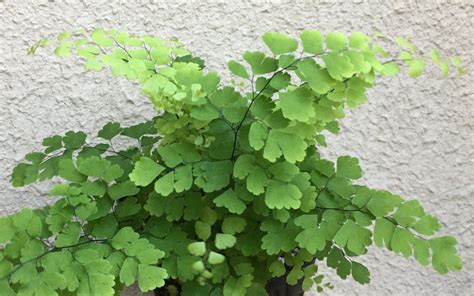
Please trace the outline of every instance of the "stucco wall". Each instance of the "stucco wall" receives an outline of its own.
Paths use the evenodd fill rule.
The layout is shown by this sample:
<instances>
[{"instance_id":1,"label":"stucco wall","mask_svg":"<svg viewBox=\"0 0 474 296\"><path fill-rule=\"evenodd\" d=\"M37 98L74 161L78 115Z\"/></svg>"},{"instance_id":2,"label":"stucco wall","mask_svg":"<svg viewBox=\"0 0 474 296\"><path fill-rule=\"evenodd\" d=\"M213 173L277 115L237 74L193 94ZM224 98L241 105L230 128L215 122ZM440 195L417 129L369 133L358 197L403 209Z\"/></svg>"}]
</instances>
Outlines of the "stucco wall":
<instances>
[{"instance_id":1,"label":"stucco wall","mask_svg":"<svg viewBox=\"0 0 474 296\"><path fill-rule=\"evenodd\" d=\"M28 152L40 146L43 137L73 129L82 129L94 134L102 124L112 119L127 123L133 123L152 116L148 101L139 95L137 87L121 78L114 78L107 72L96 73L86 72L75 59L60 61L48 52L41 52L35 56L26 56L25 48L40 37L77 27L91 28L101 26L136 33L149 33L164 37L175 36L187 43L194 52L207 59L207 64L227 76L226 60L239 57L244 50L263 48L260 36L263 32L273 30L284 31L297 35L303 28L318 28L324 31L332 30L373 32L381 31L391 35L405 35L413 37L419 47L430 48L430 40L449 54L460 52L472 74L474 6L472 0L456 1L399 1L392 3L385 1L212 1L27 1L0 0L0 214L12 213L25 206L36 207L48 202L45 185L33 186L14 190L8 181L12 167ZM332 150L324 152L330 155L351 154L360 157L365 173L364 182L374 187L387 189L409 198L419 198L427 209L439 217L447 231L458 238L461 257L466 261L463 272L442 277L410 260L406 260L383 250L375 250L363 258L372 272L372 283L362 287L351 280L341 281L328 272L336 287L329 295L473 295L474 253L473 249L474 137L474 81L471 73L460 78L443 80L428 75L412 81L403 76L385 80L370 92L369 103L349 114L343 122L343 133L328 140Z\"/></svg>"}]
</instances>

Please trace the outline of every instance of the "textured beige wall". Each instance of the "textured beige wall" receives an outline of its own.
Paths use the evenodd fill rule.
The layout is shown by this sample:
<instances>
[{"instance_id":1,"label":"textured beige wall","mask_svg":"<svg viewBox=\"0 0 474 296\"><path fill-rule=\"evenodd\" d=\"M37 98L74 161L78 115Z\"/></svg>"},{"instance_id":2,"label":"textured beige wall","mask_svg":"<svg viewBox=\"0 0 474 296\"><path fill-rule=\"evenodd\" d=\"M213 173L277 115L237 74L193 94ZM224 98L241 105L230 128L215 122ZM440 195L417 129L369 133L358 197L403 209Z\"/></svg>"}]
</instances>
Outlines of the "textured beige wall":
<instances>
[{"instance_id":1,"label":"textured beige wall","mask_svg":"<svg viewBox=\"0 0 474 296\"><path fill-rule=\"evenodd\" d=\"M112 119L130 123L152 116L147 100L139 95L137 86L106 73L87 73L75 60L59 61L47 51L32 57L24 55L28 44L42 36L77 27L93 28L99 26L119 29L133 33L150 33L164 37L176 36L187 43L194 52L207 59L208 65L227 76L226 60L238 57L245 49L263 48L259 38L264 31L275 30L296 34L305 28L318 28L324 31L332 30L373 32L378 30L391 35L407 35L417 39L418 46L429 48L429 40L449 54L460 52L472 74L474 9L473 0L455 1L398 1L393 3L385 1L174 1L18 1L0 0L0 214L11 213L25 206L36 207L51 201L45 194L47 186L42 185L13 190L8 181L11 169L26 153L39 146L43 137L71 129L81 129L93 133L103 124ZM402 77L385 80L370 92L369 103L348 115L341 135L330 139L328 155L349 154L359 156L366 173L365 181L371 186L388 189L407 197L420 199L426 208L439 217L448 232L458 237L461 256L465 259L465 268L462 272L443 277L408 260L395 256L384 250L375 250L363 258L372 272L372 283L363 287L350 280L342 281L328 273L337 288L330 295L473 295L474 254L473 249L474 135L474 81L471 73L461 78L441 80L424 76L414 81Z\"/></svg>"}]
</instances>

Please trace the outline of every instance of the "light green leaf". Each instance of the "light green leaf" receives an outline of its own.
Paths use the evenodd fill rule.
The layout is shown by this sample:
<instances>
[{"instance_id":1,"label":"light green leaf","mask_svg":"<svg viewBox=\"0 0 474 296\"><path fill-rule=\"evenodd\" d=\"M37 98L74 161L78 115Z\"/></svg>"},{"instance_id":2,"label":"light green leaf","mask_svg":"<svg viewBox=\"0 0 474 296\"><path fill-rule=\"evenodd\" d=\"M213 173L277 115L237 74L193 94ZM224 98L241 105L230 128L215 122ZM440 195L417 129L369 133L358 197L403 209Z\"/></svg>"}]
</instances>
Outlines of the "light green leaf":
<instances>
[{"instance_id":1,"label":"light green leaf","mask_svg":"<svg viewBox=\"0 0 474 296\"><path fill-rule=\"evenodd\" d=\"M275 130L271 130L268 136L266 144L264 149L263 156L271 162L275 162L279 157L283 155L288 162L293 163L303 160L306 154L307 143L302 138L295 134L292 134Z\"/></svg>"},{"instance_id":2,"label":"light green leaf","mask_svg":"<svg viewBox=\"0 0 474 296\"><path fill-rule=\"evenodd\" d=\"M362 171L359 165L359 163L358 159L353 157L347 156L342 156L337 158L337 169L336 176L338 177L354 179L358 179L362 177Z\"/></svg>"},{"instance_id":3,"label":"light green leaf","mask_svg":"<svg viewBox=\"0 0 474 296\"><path fill-rule=\"evenodd\" d=\"M237 240L236 241L236 237L230 234L217 233L215 239L215 246L219 249L225 249L230 248L234 246Z\"/></svg>"},{"instance_id":4,"label":"light green leaf","mask_svg":"<svg viewBox=\"0 0 474 296\"><path fill-rule=\"evenodd\" d=\"M329 53L331 54L324 55L323 58L325 64L328 72L331 77L337 80L342 81L346 78L352 77L354 68L352 64L347 56L337 53Z\"/></svg>"},{"instance_id":5,"label":"light green leaf","mask_svg":"<svg viewBox=\"0 0 474 296\"><path fill-rule=\"evenodd\" d=\"M267 188L265 196L265 204L271 209L296 209L300 207L301 201L302 193L296 185L277 181L272 181L274 182L270 182Z\"/></svg>"},{"instance_id":6,"label":"light green leaf","mask_svg":"<svg viewBox=\"0 0 474 296\"><path fill-rule=\"evenodd\" d=\"M409 67L408 72L409 76L415 78L421 75L425 67L425 63L423 59L415 59L405 62L407 63Z\"/></svg>"},{"instance_id":7,"label":"light green leaf","mask_svg":"<svg viewBox=\"0 0 474 296\"><path fill-rule=\"evenodd\" d=\"M347 43L347 38L345 34L338 32L331 32L326 35L326 40L327 48L333 51L341 51L345 49L346 49Z\"/></svg>"},{"instance_id":8,"label":"light green leaf","mask_svg":"<svg viewBox=\"0 0 474 296\"><path fill-rule=\"evenodd\" d=\"M317 65L315 61L311 59L306 59L297 63L297 67L300 72L299 76L300 75L303 80L307 81L312 90L318 94L324 94L330 91L335 83L335 81L329 74L327 69L324 69Z\"/></svg>"},{"instance_id":9,"label":"light green leaf","mask_svg":"<svg viewBox=\"0 0 474 296\"><path fill-rule=\"evenodd\" d=\"M315 227L306 229L299 233L295 240L301 248L305 248L309 253L314 254L318 251L320 251L324 249L326 245L326 241L323 232Z\"/></svg>"},{"instance_id":10,"label":"light green leaf","mask_svg":"<svg viewBox=\"0 0 474 296\"><path fill-rule=\"evenodd\" d=\"M413 229L420 234L431 235L438 231L440 229L440 225L438 220L434 217L430 215L426 215L422 217L413 225Z\"/></svg>"},{"instance_id":11,"label":"light green leaf","mask_svg":"<svg viewBox=\"0 0 474 296\"><path fill-rule=\"evenodd\" d=\"M206 252L206 246L205 242L194 242L190 244L189 244L187 248L190 254L197 256L203 256Z\"/></svg>"},{"instance_id":12,"label":"light green leaf","mask_svg":"<svg viewBox=\"0 0 474 296\"><path fill-rule=\"evenodd\" d=\"M298 45L297 40L290 37L284 33L278 32L266 32L263 36L263 40L270 49L274 55L280 55L280 54L293 52L297 49Z\"/></svg>"},{"instance_id":13,"label":"light green leaf","mask_svg":"<svg viewBox=\"0 0 474 296\"><path fill-rule=\"evenodd\" d=\"M243 65L234 60L230 60L228 63L228 67L231 72L235 75L245 79L248 79L249 77L247 72Z\"/></svg>"},{"instance_id":14,"label":"light green leaf","mask_svg":"<svg viewBox=\"0 0 474 296\"><path fill-rule=\"evenodd\" d=\"M169 277L166 269L160 267L147 265L143 264L138 264L138 284L140 291L145 292L150 291L165 285L165 279Z\"/></svg>"},{"instance_id":15,"label":"light green leaf","mask_svg":"<svg viewBox=\"0 0 474 296\"><path fill-rule=\"evenodd\" d=\"M314 114L313 102L314 98L311 93L306 87L300 87L293 90L279 94L279 104L285 117L291 120L297 120L303 122L308 122L310 118L314 117L315 113Z\"/></svg>"},{"instance_id":16,"label":"light green leaf","mask_svg":"<svg viewBox=\"0 0 474 296\"><path fill-rule=\"evenodd\" d=\"M367 229L357 224L351 220L347 220L345 224L341 227L334 238L334 240L338 246L343 247L347 247L351 251L359 255L364 254L368 251L366 247L372 243L371 238L371 232Z\"/></svg>"},{"instance_id":17,"label":"light green leaf","mask_svg":"<svg viewBox=\"0 0 474 296\"><path fill-rule=\"evenodd\" d=\"M94 196L100 196L104 195L107 189L107 188L106 184L102 181L98 180L94 181L86 181L82 183L81 184L81 189L80 189L84 194Z\"/></svg>"},{"instance_id":18,"label":"light green leaf","mask_svg":"<svg viewBox=\"0 0 474 296\"><path fill-rule=\"evenodd\" d=\"M55 245L57 247L62 247L75 244L78 242L81 235L81 227L79 223L75 222L74 222L65 227L57 237L56 236Z\"/></svg>"},{"instance_id":19,"label":"light green leaf","mask_svg":"<svg viewBox=\"0 0 474 296\"><path fill-rule=\"evenodd\" d=\"M259 52L250 52L248 51L244 53L243 57L251 67L252 71L256 75L264 74L276 71L278 68L278 64L277 60L265 56L263 53Z\"/></svg>"},{"instance_id":20,"label":"light green leaf","mask_svg":"<svg viewBox=\"0 0 474 296\"><path fill-rule=\"evenodd\" d=\"M34 215L32 210L27 208L25 208L20 211L12 216L11 218L14 226L18 228L20 230L25 230L29 224L33 216Z\"/></svg>"},{"instance_id":21,"label":"light green leaf","mask_svg":"<svg viewBox=\"0 0 474 296\"><path fill-rule=\"evenodd\" d=\"M403 200L398 196L385 191L372 191L372 197L366 206L369 211L376 217L382 217L387 215L394 210L394 208L398 206Z\"/></svg>"},{"instance_id":22,"label":"light green leaf","mask_svg":"<svg viewBox=\"0 0 474 296\"><path fill-rule=\"evenodd\" d=\"M112 239L111 243L113 248L120 250L125 248L133 242L138 240L139 238L139 234L134 231L131 227L124 227L119 230Z\"/></svg>"},{"instance_id":23,"label":"light green leaf","mask_svg":"<svg viewBox=\"0 0 474 296\"><path fill-rule=\"evenodd\" d=\"M203 105L201 106L194 106L191 111L191 116L196 119L202 121L209 122L215 119L219 118L220 114L219 113L216 109L209 105Z\"/></svg>"},{"instance_id":24,"label":"light green leaf","mask_svg":"<svg viewBox=\"0 0 474 296\"><path fill-rule=\"evenodd\" d=\"M217 265L223 263L225 260L225 256L222 255L222 254L212 251L209 254L208 258L207 260L209 264L213 265Z\"/></svg>"},{"instance_id":25,"label":"light green leaf","mask_svg":"<svg viewBox=\"0 0 474 296\"><path fill-rule=\"evenodd\" d=\"M20 261L23 262L33 259L40 256L47 251L47 247L42 241L34 239L31 239L26 242L24 246L21 250L21 256Z\"/></svg>"},{"instance_id":26,"label":"light green leaf","mask_svg":"<svg viewBox=\"0 0 474 296\"><path fill-rule=\"evenodd\" d=\"M133 171L129 175L130 180L134 182L138 186L146 186L150 184L159 174L166 169L155 161L147 157L141 157L139 161L136 162Z\"/></svg>"},{"instance_id":27,"label":"light green leaf","mask_svg":"<svg viewBox=\"0 0 474 296\"><path fill-rule=\"evenodd\" d=\"M370 37L362 33L358 32L354 32L353 34L352 32L349 38L349 46L353 48L364 50L367 50L369 46L368 44L370 41Z\"/></svg>"},{"instance_id":28,"label":"light green leaf","mask_svg":"<svg viewBox=\"0 0 474 296\"><path fill-rule=\"evenodd\" d=\"M413 254L411 243L412 244L414 237L412 233L405 229L401 227L396 227L393 234L391 242L391 248L394 252L402 255L407 258Z\"/></svg>"},{"instance_id":29,"label":"light green leaf","mask_svg":"<svg viewBox=\"0 0 474 296\"><path fill-rule=\"evenodd\" d=\"M121 268L119 276L120 276L120 282L128 286L133 285L131 284L135 283L138 271L138 265L136 261L132 258L128 257L130 258L125 259Z\"/></svg>"},{"instance_id":30,"label":"light green leaf","mask_svg":"<svg viewBox=\"0 0 474 296\"><path fill-rule=\"evenodd\" d=\"M91 156L93 157L83 158L79 158L77 161L77 170L81 173L88 176L99 177L103 176L108 168L110 167L110 162L97 156Z\"/></svg>"},{"instance_id":31,"label":"light green leaf","mask_svg":"<svg viewBox=\"0 0 474 296\"><path fill-rule=\"evenodd\" d=\"M301 38L304 52L306 52L312 54L320 54L324 52L323 43L323 36L321 32L318 30L314 29L312 30L304 30L301 34Z\"/></svg>"},{"instance_id":32,"label":"light green leaf","mask_svg":"<svg viewBox=\"0 0 474 296\"><path fill-rule=\"evenodd\" d=\"M267 137L268 133L268 128L264 125L261 123L256 121L252 123L249 132L249 142L251 147L257 150L259 150L263 148L265 143L264 141Z\"/></svg>"},{"instance_id":33,"label":"light green leaf","mask_svg":"<svg viewBox=\"0 0 474 296\"><path fill-rule=\"evenodd\" d=\"M108 188L108 193L109 195L112 200L117 200L123 197L129 196L133 196L139 192L139 190L132 181L128 180L123 182L117 183Z\"/></svg>"},{"instance_id":34,"label":"light green leaf","mask_svg":"<svg viewBox=\"0 0 474 296\"><path fill-rule=\"evenodd\" d=\"M460 257L456 253L456 240L452 237L448 236L444 236L434 239L430 239L429 242L432 252L432 264L434 269L441 274L445 274L450 271L459 271L463 267L463 263Z\"/></svg>"},{"instance_id":35,"label":"light green leaf","mask_svg":"<svg viewBox=\"0 0 474 296\"><path fill-rule=\"evenodd\" d=\"M375 223L374 234L374 241L376 245L376 246L381 247L384 245L388 248L390 249L393 233L395 229L395 225L386 219L384 218L377 218Z\"/></svg>"},{"instance_id":36,"label":"light green leaf","mask_svg":"<svg viewBox=\"0 0 474 296\"><path fill-rule=\"evenodd\" d=\"M232 189L229 189L214 199L214 203L219 207L223 207L227 208L229 212L237 214L242 214L246 208L245 204L237 195Z\"/></svg>"}]
</instances>

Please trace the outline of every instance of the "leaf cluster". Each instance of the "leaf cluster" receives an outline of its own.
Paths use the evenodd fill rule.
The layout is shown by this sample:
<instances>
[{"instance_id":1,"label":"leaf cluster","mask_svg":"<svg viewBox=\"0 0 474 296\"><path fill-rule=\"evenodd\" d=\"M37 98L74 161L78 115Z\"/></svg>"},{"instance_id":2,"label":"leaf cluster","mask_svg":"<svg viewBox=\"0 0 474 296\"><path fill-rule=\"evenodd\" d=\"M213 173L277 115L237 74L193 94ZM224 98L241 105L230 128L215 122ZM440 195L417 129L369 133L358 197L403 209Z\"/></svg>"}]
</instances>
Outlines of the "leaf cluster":
<instances>
[{"instance_id":1,"label":"leaf cluster","mask_svg":"<svg viewBox=\"0 0 474 296\"><path fill-rule=\"evenodd\" d=\"M326 144L324 133L338 133L340 120L348 108L354 108L366 102L366 90L374 86L378 76L395 76L405 64L409 76L418 77L425 67L425 59L408 39L397 38L400 53L394 57L381 48L377 37L356 33L350 35L334 32L323 35L319 30L304 30L299 40L282 33L265 33L262 38L272 54L249 50L243 54L243 62L232 60L227 64L231 73L251 87L240 91L236 85L222 85L218 73L207 70L202 59L194 56L177 40L168 41L149 36L133 36L113 30L96 29L90 35L83 31L65 32L58 37L57 56L67 56L74 52L84 60L86 68L96 71L108 66L114 75L137 81L158 113L152 120L128 127L115 122L108 123L89 141L85 133L71 131L44 139L43 150L30 153L14 169L11 181L16 187L51 179L58 180L48 193L57 200L42 209L25 209L13 215L0 218L0 285L3 295L113 295L136 282L143 292L166 286L168 279L179 281L183 295L265 295L265 285L270 278L285 275L290 285L302 279L304 288L333 288L318 272L317 265L325 263L344 279L350 276L363 285L370 281L369 269L357 260L374 244L406 257L414 257L422 266L430 265L441 274L461 269L462 262L456 253L456 240L449 236L436 236L441 224L415 200L406 200L387 191L372 189L357 183L362 174L358 159L342 155L333 162L322 157L318 149ZM447 64L435 50L430 56L446 75ZM124 149L116 149L113 142L125 139L136 143ZM29 52L47 44L44 39ZM454 59L454 67L461 69L459 61Z\"/></svg>"}]
</instances>

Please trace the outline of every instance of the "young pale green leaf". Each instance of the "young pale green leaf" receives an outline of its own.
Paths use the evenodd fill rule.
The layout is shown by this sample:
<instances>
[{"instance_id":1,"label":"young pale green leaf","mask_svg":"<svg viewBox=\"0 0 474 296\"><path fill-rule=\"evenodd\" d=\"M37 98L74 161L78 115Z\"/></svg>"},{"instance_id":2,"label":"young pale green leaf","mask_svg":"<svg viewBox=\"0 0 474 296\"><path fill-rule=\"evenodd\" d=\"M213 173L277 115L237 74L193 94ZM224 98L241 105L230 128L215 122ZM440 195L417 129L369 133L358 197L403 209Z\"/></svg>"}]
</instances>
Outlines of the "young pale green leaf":
<instances>
[{"instance_id":1,"label":"young pale green leaf","mask_svg":"<svg viewBox=\"0 0 474 296\"><path fill-rule=\"evenodd\" d=\"M259 52L250 52L248 51L244 53L243 57L251 67L252 70L255 75L259 75L273 72L277 70L278 68L278 64L277 60L265 56L263 53Z\"/></svg>"},{"instance_id":2,"label":"young pale green leaf","mask_svg":"<svg viewBox=\"0 0 474 296\"><path fill-rule=\"evenodd\" d=\"M423 72L425 68L425 63L423 59L415 59L405 62L407 63L409 67L408 72L409 76L415 78L421 75Z\"/></svg>"},{"instance_id":3,"label":"young pale green leaf","mask_svg":"<svg viewBox=\"0 0 474 296\"><path fill-rule=\"evenodd\" d=\"M219 253L212 251L209 254L208 258L207 260L209 264L213 265L217 265L223 263L225 260L225 256Z\"/></svg>"},{"instance_id":4,"label":"young pale green leaf","mask_svg":"<svg viewBox=\"0 0 474 296\"><path fill-rule=\"evenodd\" d=\"M304 52L306 52L312 54L320 54L324 52L323 41L323 36L321 32L318 30L314 29L312 30L304 30L301 34L301 38Z\"/></svg>"},{"instance_id":5,"label":"young pale green leaf","mask_svg":"<svg viewBox=\"0 0 474 296\"><path fill-rule=\"evenodd\" d=\"M345 49L346 49L347 43L347 38L345 34L338 32L331 32L326 35L326 42L327 48L333 51L341 51Z\"/></svg>"},{"instance_id":6,"label":"young pale green leaf","mask_svg":"<svg viewBox=\"0 0 474 296\"><path fill-rule=\"evenodd\" d=\"M322 68L312 59L306 59L297 63L297 67L300 72L301 79L308 82L308 84L315 93L320 94L325 94L329 92L332 88L335 83L335 81L329 74L327 69Z\"/></svg>"},{"instance_id":7,"label":"young pale green leaf","mask_svg":"<svg viewBox=\"0 0 474 296\"><path fill-rule=\"evenodd\" d=\"M197 256L203 256L206 252L206 246L205 242L194 242L190 244L189 244L187 248L190 254Z\"/></svg>"},{"instance_id":8,"label":"young pale green leaf","mask_svg":"<svg viewBox=\"0 0 474 296\"><path fill-rule=\"evenodd\" d=\"M370 37L362 33L358 32L354 32L353 34L352 32L349 38L349 45L352 49L353 48L364 50L367 50L369 46L370 38Z\"/></svg>"},{"instance_id":9,"label":"young pale green leaf","mask_svg":"<svg viewBox=\"0 0 474 296\"><path fill-rule=\"evenodd\" d=\"M329 75L335 80L342 81L347 78L351 77L354 73L354 67L351 62L349 58L345 55L333 52L323 56L323 59L328 71Z\"/></svg>"},{"instance_id":10,"label":"young pale green leaf","mask_svg":"<svg viewBox=\"0 0 474 296\"><path fill-rule=\"evenodd\" d=\"M215 246L219 249L225 249L233 247L237 241L235 236L231 235L232 234L217 233L215 239Z\"/></svg>"},{"instance_id":11,"label":"young pale green leaf","mask_svg":"<svg viewBox=\"0 0 474 296\"><path fill-rule=\"evenodd\" d=\"M266 32L262 37L264 42L270 49L274 55L279 55L281 54L294 52L298 46L298 42L284 33L278 32Z\"/></svg>"},{"instance_id":12,"label":"young pale green leaf","mask_svg":"<svg viewBox=\"0 0 474 296\"><path fill-rule=\"evenodd\" d=\"M165 168L150 158L146 157L141 157L139 161L135 163L135 166L133 170L129 175L130 180L134 182L138 186L146 186L150 184L159 174L165 170Z\"/></svg>"}]
</instances>

